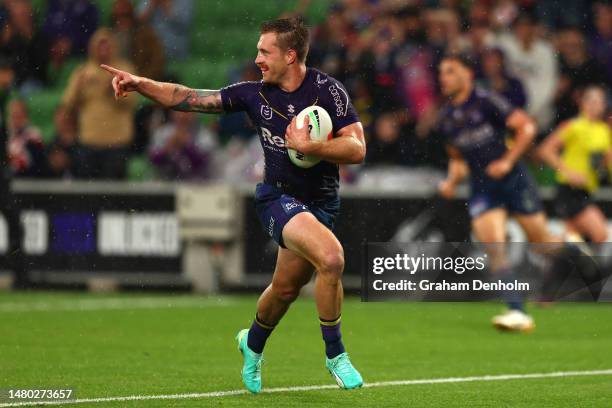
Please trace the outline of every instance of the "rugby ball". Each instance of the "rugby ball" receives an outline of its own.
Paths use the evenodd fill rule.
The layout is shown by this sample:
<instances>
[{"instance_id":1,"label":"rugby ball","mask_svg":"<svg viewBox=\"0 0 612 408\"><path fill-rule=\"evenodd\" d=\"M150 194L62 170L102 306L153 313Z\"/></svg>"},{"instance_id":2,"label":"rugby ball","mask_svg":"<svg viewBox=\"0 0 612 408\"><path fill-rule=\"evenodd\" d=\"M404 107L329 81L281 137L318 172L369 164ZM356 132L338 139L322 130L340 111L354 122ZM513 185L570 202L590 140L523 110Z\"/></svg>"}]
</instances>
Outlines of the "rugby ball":
<instances>
[{"instance_id":1,"label":"rugby ball","mask_svg":"<svg viewBox=\"0 0 612 408\"><path fill-rule=\"evenodd\" d=\"M321 141L323 142L329 140L333 137L333 127L330 115L328 114L326 110L319 106L314 105L306 108L299 113L296 118L296 124L299 130L303 126L305 116L309 116L309 128L311 140ZM294 165L303 168L309 168L315 165L321 161L320 158L306 155L298 151L288 148L288 154L290 159Z\"/></svg>"}]
</instances>

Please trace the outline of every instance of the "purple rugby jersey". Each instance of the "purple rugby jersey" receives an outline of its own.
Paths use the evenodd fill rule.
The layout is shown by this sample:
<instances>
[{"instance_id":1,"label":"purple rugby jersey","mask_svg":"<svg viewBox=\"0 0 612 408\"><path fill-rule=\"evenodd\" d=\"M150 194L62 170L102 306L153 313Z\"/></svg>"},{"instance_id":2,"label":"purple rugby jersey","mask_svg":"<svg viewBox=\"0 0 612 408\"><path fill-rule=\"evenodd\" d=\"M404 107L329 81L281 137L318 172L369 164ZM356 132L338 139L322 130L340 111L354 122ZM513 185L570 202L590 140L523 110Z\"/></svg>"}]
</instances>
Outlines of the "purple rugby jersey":
<instances>
[{"instance_id":1,"label":"purple rugby jersey","mask_svg":"<svg viewBox=\"0 0 612 408\"><path fill-rule=\"evenodd\" d=\"M305 169L296 166L290 161L285 143L285 131L293 117L306 107L316 105L323 107L329 114L332 120L334 134L344 127L360 120L343 85L338 81L324 73L309 67L304 80L298 89L292 92L285 92L275 85L258 82L242 82L220 89L224 112L245 111L256 126L264 152L265 160L265 171L264 182L289 190L305 198L320 198L337 196L339 184L338 165L324 160L311 168Z\"/></svg>"},{"instance_id":2,"label":"purple rugby jersey","mask_svg":"<svg viewBox=\"0 0 612 408\"><path fill-rule=\"evenodd\" d=\"M457 106L449 103L441 110L438 122L438 128L444 136L447 143L459 150L470 168L472 186L476 188L484 187L488 184L495 184L499 182L486 176L485 171L489 163L502 157L507 151L506 140L507 130L506 121L515 108L503 97L493 92L476 87L472 92L467 101ZM521 165L517 164L512 172L516 171Z\"/></svg>"}]
</instances>

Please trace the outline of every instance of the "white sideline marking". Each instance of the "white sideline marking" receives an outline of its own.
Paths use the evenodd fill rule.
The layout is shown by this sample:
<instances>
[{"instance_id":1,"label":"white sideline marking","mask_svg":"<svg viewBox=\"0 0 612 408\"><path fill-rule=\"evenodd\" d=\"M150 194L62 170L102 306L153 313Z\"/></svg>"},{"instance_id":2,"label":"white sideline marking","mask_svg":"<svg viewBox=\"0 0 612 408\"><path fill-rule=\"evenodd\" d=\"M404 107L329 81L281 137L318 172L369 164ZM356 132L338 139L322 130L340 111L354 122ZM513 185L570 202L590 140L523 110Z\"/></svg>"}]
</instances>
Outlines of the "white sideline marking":
<instances>
[{"instance_id":1,"label":"white sideline marking","mask_svg":"<svg viewBox=\"0 0 612 408\"><path fill-rule=\"evenodd\" d=\"M388 381L365 383L364 388L386 387L393 386L451 383L493 381L503 381L525 379L555 378L560 377L591 376L612 375L612 369L604 370L573 371L540 373L491 375L465 377L458 377ZM67 401L26 402L8 403L1 403L0 407L11 407L45 405L53 405L108 402L121 401L152 400L190 399L223 397L248 394L247 390L231 390L227 391L220 391L200 393L194 393L159 395L141 395L79 399ZM311 386L300 386L263 389L261 393L274 393L336 389L338 385L313 385Z\"/></svg>"},{"instance_id":2,"label":"white sideline marking","mask_svg":"<svg viewBox=\"0 0 612 408\"><path fill-rule=\"evenodd\" d=\"M228 306L233 302L224 298L171 297L147 297L145 298L121 298L93 299L49 301L19 302L0 302L0 313L5 312L25 312L48 311L86 311L109 310L138 309L174 308L187 307L195 307Z\"/></svg>"}]
</instances>

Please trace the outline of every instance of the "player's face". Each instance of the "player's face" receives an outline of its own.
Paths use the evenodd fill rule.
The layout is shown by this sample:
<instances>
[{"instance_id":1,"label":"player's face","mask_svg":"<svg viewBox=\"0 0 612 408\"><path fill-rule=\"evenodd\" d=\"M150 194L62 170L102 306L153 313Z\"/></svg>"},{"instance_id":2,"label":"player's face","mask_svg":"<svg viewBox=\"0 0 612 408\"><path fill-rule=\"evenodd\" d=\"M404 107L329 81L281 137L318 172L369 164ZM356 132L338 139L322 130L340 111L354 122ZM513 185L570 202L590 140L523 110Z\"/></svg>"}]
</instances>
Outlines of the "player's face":
<instances>
[{"instance_id":1,"label":"player's face","mask_svg":"<svg viewBox=\"0 0 612 408\"><path fill-rule=\"evenodd\" d=\"M447 97L452 98L463 91L469 79L469 73L467 69L457 61L451 60L445 60L440 64L439 71L439 80L442 94Z\"/></svg>"},{"instance_id":2,"label":"player's face","mask_svg":"<svg viewBox=\"0 0 612 408\"><path fill-rule=\"evenodd\" d=\"M605 95L603 91L599 89L591 89L586 91L584 95L583 95L581 107L584 113L591 118L601 118L605 111L606 107Z\"/></svg>"},{"instance_id":3,"label":"player's face","mask_svg":"<svg viewBox=\"0 0 612 408\"><path fill-rule=\"evenodd\" d=\"M281 79L285 74L287 70L287 66L286 53L277 44L276 38L277 34L275 33L265 33L260 36L257 46L258 52L255 62L261 71L264 82L276 84L280 83Z\"/></svg>"}]
</instances>

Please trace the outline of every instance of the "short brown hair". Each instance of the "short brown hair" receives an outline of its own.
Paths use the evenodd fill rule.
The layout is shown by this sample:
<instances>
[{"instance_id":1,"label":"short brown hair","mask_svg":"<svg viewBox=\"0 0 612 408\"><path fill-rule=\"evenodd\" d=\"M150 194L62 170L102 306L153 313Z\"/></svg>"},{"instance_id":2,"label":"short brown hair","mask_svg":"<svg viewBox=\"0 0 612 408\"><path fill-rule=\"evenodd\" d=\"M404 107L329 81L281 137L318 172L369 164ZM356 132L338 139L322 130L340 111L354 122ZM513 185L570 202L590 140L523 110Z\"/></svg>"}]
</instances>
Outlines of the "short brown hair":
<instances>
[{"instance_id":1,"label":"short brown hair","mask_svg":"<svg viewBox=\"0 0 612 408\"><path fill-rule=\"evenodd\" d=\"M309 32L301 17L293 17L295 18L278 19L265 22L260 26L260 33L263 34L272 32L277 34L277 38L278 46L284 50L292 49L296 51L298 62L305 62L309 47Z\"/></svg>"}]
</instances>

